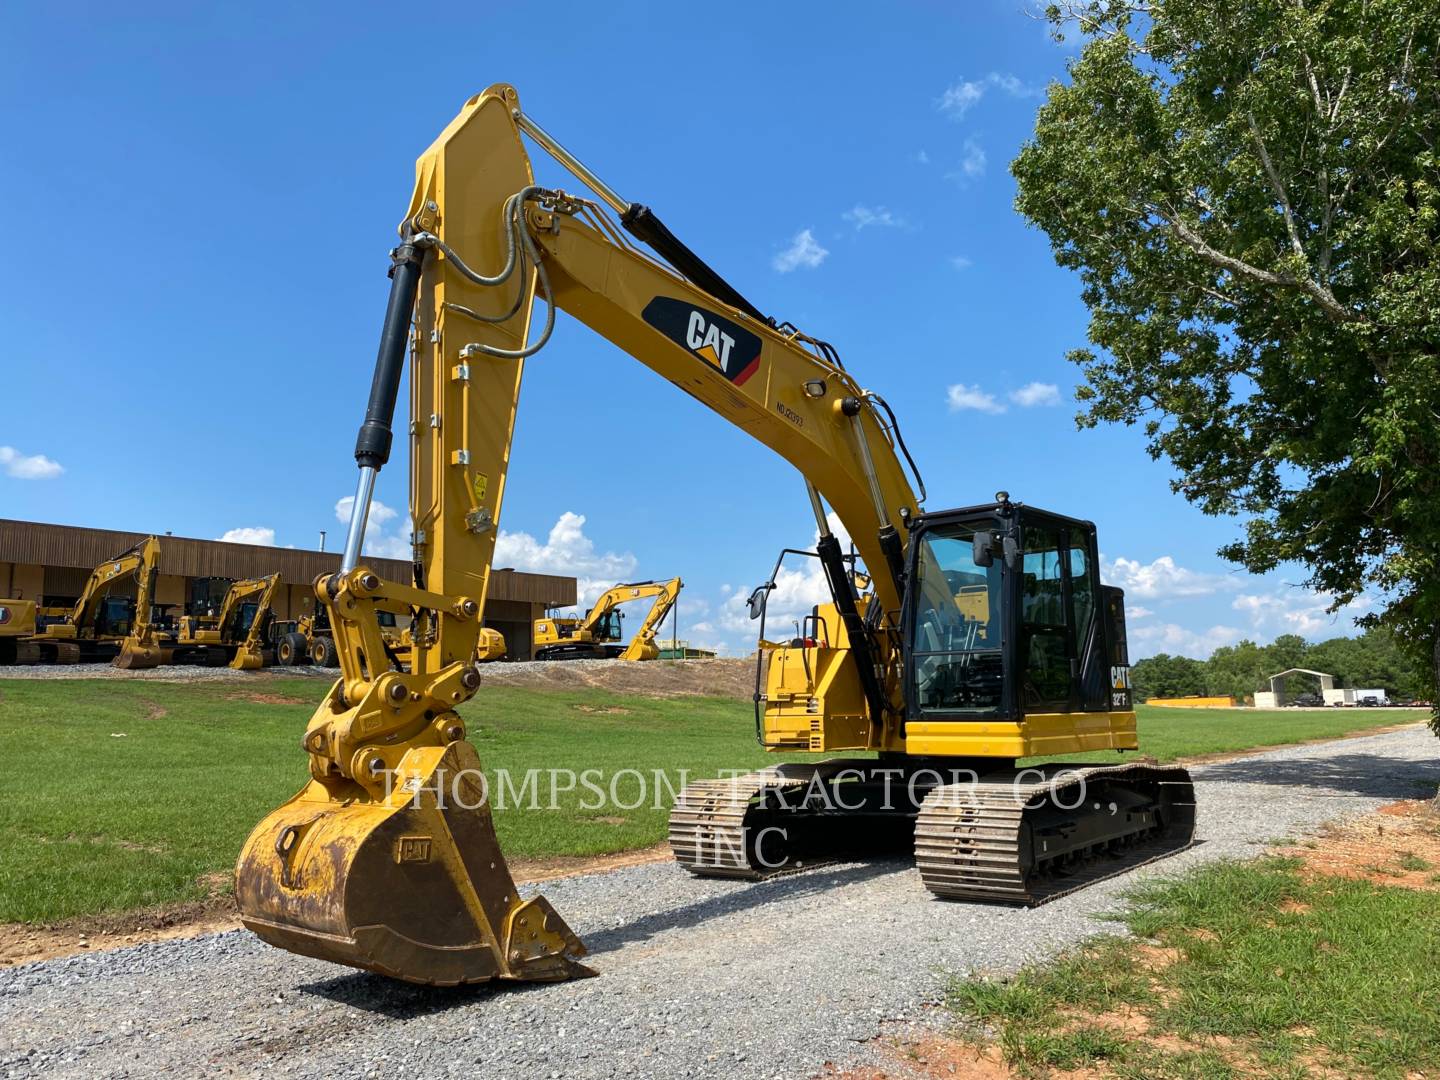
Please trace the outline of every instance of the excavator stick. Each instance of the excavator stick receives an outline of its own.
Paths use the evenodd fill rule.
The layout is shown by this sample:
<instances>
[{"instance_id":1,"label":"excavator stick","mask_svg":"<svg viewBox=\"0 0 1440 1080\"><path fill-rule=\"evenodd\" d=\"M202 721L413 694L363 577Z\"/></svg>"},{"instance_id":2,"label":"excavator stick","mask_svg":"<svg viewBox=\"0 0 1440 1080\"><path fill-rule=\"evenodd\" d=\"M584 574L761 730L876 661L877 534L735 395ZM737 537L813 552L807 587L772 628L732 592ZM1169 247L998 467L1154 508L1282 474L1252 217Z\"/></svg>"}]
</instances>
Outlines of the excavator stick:
<instances>
[{"instance_id":1,"label":"excavator stick","mask_svg":"<svg viewBox=\"0 0 1440 1080\"><path fill-rule=\"evenodd\" d=\"M522 902L496 839L476 753L468 742L411 750L401 759L388 795L338 802L316 781L262 821L244 846L237 871L236 897L243 924L267 942L287 950L421 984L452 985L500 979L555 981L592 973L578 962L586 948L542 896Z\"/></svg>"}]
</instances>

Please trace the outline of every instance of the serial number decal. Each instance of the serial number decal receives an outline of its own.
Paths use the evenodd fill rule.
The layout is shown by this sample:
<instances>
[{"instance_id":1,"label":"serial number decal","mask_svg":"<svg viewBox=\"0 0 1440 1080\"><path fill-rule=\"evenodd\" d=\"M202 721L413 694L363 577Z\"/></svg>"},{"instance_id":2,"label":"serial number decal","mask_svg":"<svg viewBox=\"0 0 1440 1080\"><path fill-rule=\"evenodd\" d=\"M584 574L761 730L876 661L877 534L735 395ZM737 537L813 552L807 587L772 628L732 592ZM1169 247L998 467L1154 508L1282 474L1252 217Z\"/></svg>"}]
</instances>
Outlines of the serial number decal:
<instances>
[{"instance_id":1,"label":"serial number decal","mask_svg":"<svg viewBox=\"0 0 1440 1080\"><path fill-rule=\"evenodd\" d=\"M780 415L798 427L804 427L804 417L792 409L782 403L777 401L776 408Z\"/></svg>"}]
</instances>

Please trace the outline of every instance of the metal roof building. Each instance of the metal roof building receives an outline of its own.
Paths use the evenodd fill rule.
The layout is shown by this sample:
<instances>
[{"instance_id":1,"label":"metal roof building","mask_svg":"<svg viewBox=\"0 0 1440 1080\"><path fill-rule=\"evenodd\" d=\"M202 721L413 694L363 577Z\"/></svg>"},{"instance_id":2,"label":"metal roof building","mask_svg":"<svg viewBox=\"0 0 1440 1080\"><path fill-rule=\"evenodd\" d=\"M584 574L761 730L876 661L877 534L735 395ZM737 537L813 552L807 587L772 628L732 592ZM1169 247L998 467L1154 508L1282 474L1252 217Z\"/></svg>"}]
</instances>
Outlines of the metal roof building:
<instances>
[{"instance_id":1,"label":"metal roof building","mask_svg":"<svg viewBox=\"0 0 1440 1080\"><path fill-rule=\"evenodd\" d=\"M150 534L4 519L0 519L0 596L66 605L76 599L92 569L144 540ZM276 600L277 618L290 618L308 612L314 603L310 585L318 575L338 569L340 553L243 544L157 534L162 549L156 603L183 608L190 600L195 581L206 578L242 579L280 572L283 585ZM511 659L529 659L531 652L531 623L551 607L575 605L577 597L576 578L502 570L492 571L484 623L505 635ZM406 561L368 557L365 561L388 580L408 583L413 572Z\"/></svg>"}]
</instances>

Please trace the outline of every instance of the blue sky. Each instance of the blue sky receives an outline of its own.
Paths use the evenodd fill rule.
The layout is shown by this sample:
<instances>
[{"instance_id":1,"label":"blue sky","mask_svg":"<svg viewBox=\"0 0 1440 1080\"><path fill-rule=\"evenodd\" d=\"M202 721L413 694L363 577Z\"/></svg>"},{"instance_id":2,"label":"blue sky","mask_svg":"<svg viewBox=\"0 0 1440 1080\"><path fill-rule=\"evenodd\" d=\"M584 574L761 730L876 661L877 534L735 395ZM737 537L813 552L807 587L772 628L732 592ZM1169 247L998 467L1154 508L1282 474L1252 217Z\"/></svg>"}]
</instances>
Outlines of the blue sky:
<instances>
[{"instance_id":1,"label":"blue sky","mask_svg":"<svg viewBox=\"0 0 1440 1080\"><path fill-rule=\"evenodd\" d=\"M336 502L354 489L353 439L366 396L386 290L386 253L410 195L414 160L470 94L498 80L516 84L526 109L628 199L644 202L761 308L837 344L851 371L895 406L930 488L929 509L989 500L994 491L1098 522L1110 581L1128 588L1133 651L1205 654L1215 645L1296 630L1313 639L1354 631L1288 573L1250 578L1215 557L1238 525L1205 517L1169 491L1170 467L1150 461L1136 430L1076 431L1068 350L1085 341L1077 279L1053 265L1046 239L1017 217L1007 165L1029 133L1046 83L1064 77L1068 58L1017 0L964 3L726 5L546 4L542 17L511 8L438 4L409 12L391 5L23 5L10 8L0 40L0 196L11 213L11 253L0 268L0 516L313 547L322 528L339 544ZM753 639L736 599L765 577L780 546L810 543L815 531L797 472L578 324L563 317L549 347L528 365L496 564L577 574L592 592L617 579L684 576L680 636L738 653ZM372 549L389 553L404 543L405 468L395 461L381 478ZM797 609L817 583L797 571L785 595Z\"/></svg>"}]
</instances>

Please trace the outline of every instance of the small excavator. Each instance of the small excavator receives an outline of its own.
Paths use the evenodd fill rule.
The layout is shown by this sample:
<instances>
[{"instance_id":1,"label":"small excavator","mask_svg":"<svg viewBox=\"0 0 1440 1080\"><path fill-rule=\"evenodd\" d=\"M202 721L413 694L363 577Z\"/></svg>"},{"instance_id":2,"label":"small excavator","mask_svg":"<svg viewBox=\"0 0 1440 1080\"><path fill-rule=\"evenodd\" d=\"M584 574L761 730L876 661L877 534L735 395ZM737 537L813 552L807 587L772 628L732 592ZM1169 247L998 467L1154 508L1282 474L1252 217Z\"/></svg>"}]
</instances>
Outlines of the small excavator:
<instances>
[{"instance_id":1,"label":"small excavator","mask_svg":"<svg viewBox=\"0 0 1440 1080\"><path fill-rule=\"evenodd\" d=\"M617 659L629 661L653 660L659 657L659 649L654 642L659 628L677 600L684 583L678 577L665 581L650 581L618 584L601 595L583 618L572 616L549 616L534 621L532 639L535 661L584 659ZM642 624L628 644L620 644L623 637L621 605L649 597L656 598Z\"/></svg>"},{"instance_id":2,"label":"small excavator","mask_svg":"<svg viewBox=\"0 0 1440 1080\"><path fill-rule=\"evenodd\" d=\"M153 618L153 603L160 551L159 539L152 536L93 569L74 606L55 619L40 618L32 636L15 639L12 662L24 664L93 662L110 659L115 667L132 669L151 668L168 661L167 652ZM128 575L136 585L135 597L111 594L111 585ZM12 655L7 649L0 658Z\"/></svg>"},{"instance_id":3,"label":"small excavator","mask_svg":"<svg viewBox=\"0 0 1440 1080\"><path fill-rule=\"evenodd\" d=\"M256 825L237 859L235 896L243 924L272 945L413 982L448 986L497 979L556 981L584 974L584 945L545 898L518 893L496 838L478 754L458 710L481 686L476 659L524 362L546 346L559 308L798 468L819 535L814 551L831 597L814 609L808 634L764 648L755 735L766 749L827 756L685 786L670 813L670 843L678 863L694 874L749 879L878 850L913 850L924 886L940 898L1032 905L1189 845L1194 825L1193 789L1185 769L1135 762L1017 768L1023 757L1137 749L1121 591L1101 584L1095 526L998 496L992 501L946 510L924 510L925 489L888 403L845 368L834 346L765 314L672 234L649 207L623 199L523 111L516 88L500 83L471 98L418 161L413 197L401 221L371 391L356 443L357 488L340 568L314 586L329 615L341 672L300 739L311 777L302 790ZM377 475L390 457L394 413L407 350L411 361L408 439L415 580L387 582L360 557ZM409 672L388 665L377 612L398 603L417 613ZM525 137L576 177L595 198L536 184ZM770 582L751 595L751 614L763 621ZM848 531L857 558L847 560L830 514ZM531 322L537 296L547 304L538 330Z\"/></svg>"},{"instance_id":4,"label":"small excavator","mask_svg":"<svg viewBox=\"0 0 1440 1080\"><path fill-rule=\"evenodd\" d=\"M264 577L234 581L228 586L216 616L182 616L174 645L174 659L210 662L212 658L237 670L256 670L265 666L269 625L273 618L273 604L281 576L276 573Z\"/></svg>"}]
</instances>

